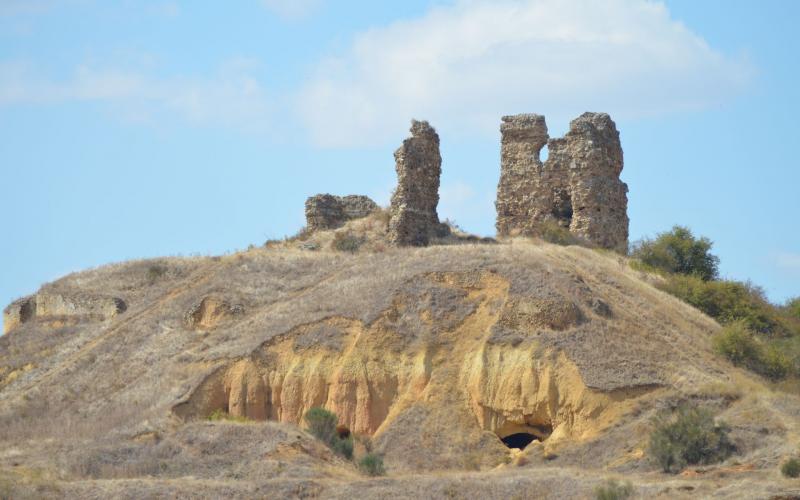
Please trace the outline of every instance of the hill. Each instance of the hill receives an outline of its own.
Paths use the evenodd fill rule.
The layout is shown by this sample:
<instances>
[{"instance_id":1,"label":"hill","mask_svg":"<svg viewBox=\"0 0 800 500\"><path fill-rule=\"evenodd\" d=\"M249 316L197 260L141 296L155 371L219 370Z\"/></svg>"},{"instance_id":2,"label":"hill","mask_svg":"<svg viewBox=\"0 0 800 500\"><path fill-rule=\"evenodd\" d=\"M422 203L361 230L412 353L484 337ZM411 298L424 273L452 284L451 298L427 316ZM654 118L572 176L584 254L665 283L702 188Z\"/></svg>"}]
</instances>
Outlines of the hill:
<instances>
[{"instance_id":1,"label":"hill","mask_svg":"<svg viewBox=\"0 0 800 500\"><path fill-rule=\"evenodd\" d=\"M641 497L785 498L800 494L800 486L778 473L780 462L797 451L800 428L800 398L772 390L765 381L714 356L709 337L720 327L709 317L652 286L658 277L630 268L626 258L606 250L558 246L527 238L485 243L451 234L441 245L399 249L372 242L355 253L329 249L339 232L364 236L385 230L378 213L338 229L221 257L173 258L121 263L66 276L6 309L8 333L0 338L0 497L79 497L83 498L214 497L379 497L586 498L608 478L625 476ZM720 464L688 468L680 475L663 474L646 452L655 414L687 402L709 408L730 426L736 453ZM370 479L303 430L302 414L319 405L335 412L342 427L357 437L357 457L367 446L384 457L388 476Z\"/></svg>"}]
</instances>

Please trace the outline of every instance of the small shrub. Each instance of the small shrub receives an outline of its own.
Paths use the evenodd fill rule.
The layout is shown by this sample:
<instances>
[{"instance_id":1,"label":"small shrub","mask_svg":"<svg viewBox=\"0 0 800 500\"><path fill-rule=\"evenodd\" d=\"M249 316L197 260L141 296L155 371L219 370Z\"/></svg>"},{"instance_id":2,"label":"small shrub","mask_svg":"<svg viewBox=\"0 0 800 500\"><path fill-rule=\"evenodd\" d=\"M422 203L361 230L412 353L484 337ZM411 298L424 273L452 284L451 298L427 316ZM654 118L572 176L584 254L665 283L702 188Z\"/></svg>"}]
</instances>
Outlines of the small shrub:
<instances>
[{"instance_id":1,"label":"small shrub","mask_svg":"<svg viewBox=\"0 0 800 500\"><path fill-rule=\"evenodd\" d=\"M146 274L147 281L152 284L164 277L168 273L168 269L165 265L159 264L153 264L148 266Z\"/></svg>"},{"instance_id":2,"label":"small shrub","mask_svg":"<svg viewBox=\"0 0 800 500\"><path fill-rule=\"evenodd\" d=\"M386 473L382 457L373 453L368 453L359 460L358 465L359 469L366 474L372 476L381 476L386 474Z\"/></svg>"},{"instance_id":3,"label":"small shrub","mask_svg":"<svg viewBox=\"0 0 800 500\"><path fill-rule=\"evenodd\" d=\"M354 444L352 436L344 438L340 438L336 430L338 419L336 414L320 407L315 407L308 410L304 416L309 432L329 447L336 453L348 459L352 459Z\"/></svg>"},{"instance_id":4,"label":"small shrub","mask_svg":"<svg viewBox=\"0 0 800 500\"><path fill-rule=\"evenodd\" d=\"M719 258L709 252L714 244L706 237L696 238L688 228L676 225L670 231L658 234L654 240L644 239L634 244L631 250L631 255L647 267L664 272L695 276L705 281L716 279L718 274Z\"/></svg>"},{"instance_id":5,"label":"small shrub","mask_svg":"<svg viewBox=\"0 0 800 500\"><path fill-rule=\"evenodd\" d=\"M776 310L765 298L763 290L748 283L732 281L706 281L694 276L686 276L674 275L660 288L690 304L724 324L740 320L744 322L748 328L758 333L769 334L782 334L787 333L785 327L781 322Z\"/></svg>"},{"instance_id":6,"label":"small shrub","mask_svg":"<svg viewBox=\"0 0 800 500\"><path fill-rule=\"evenodd\" d=\"M712 338L712 344L716 352L730 360L735 365L744 367L771 379L778 380L785 378L793 369L793 361L781 346L774 342L765 342L757 338L755 334L747 327L744 321L737 321L726 326Z\"/></svg>"},{"instance_id":7,"label":"small shrub","mask_svg":"<svg viewBox=\"0 0 800 500\"><path fill-rule=\"evenodd\" d=\"M654 421L655 427L650 436L649 453L661 467L664 472L678 473L688 464L707 464L722 461L732 454L735 448L727 436L730 430L724 423L715 423L711 410L694 407L683 406L678 408L674 414L659 414Z\"/></svg>"},{"instance_id":8,"label":"small shrub","mask_svg":"<svg viewBox=\"0 0 800 500\"><path fill-rule=\"evenodd\" d=\"M783 463L780 469L782 474L786 477L792 478L796 478L800 477L800 459L796 458L791 458Z\"/></svg>"},{"instance_id":9,"label":"small shrub","mask_svg":"<svg viewBox=\"0 0 800 500\"><path fill-rule=\"evenodd\" d=\"M584 241L573 234L566 228L553 221L546 221L538 225L534 234L537 237L547 242L562 246L579 245L587 245Z\"/></svg>"},{"instance_id":10,"label":"small shrub","mask_svg":"<svg viewBox=\"0 0 800 500\"><path fill-rule=\"evenodd\" d=\"M332 442L330 446L333 451L339 455L349 460L353 459L354 441L351 435L346 438L341 438L336 435Z\"/></svg>"},{"instance_id":11,"label":"small shrub","mask_svg":"<svg viewBox=\"0 0 800 500\"><path fill-rule=\"evenodd\" d=\"M308 427L308 431L318 439L329 445L339 438L336 433L337 417L334 413L320 407L315 407L308 410L304 416L304 419Z\"/></svg>"},{"instance_id":12,"label":"small shrub","mask_svg":"<svg viewBox=\"0 0 800 500\"><path fill-rule=\"evenodd\" d=\"M594 492L596 500L625 500L629 498L633 495L634 489L630 482L620 483L613 479L607 481L602 485L597 487Z\"/></svg>"},{"instance_id":13,"label":"small shrub","mask_svg":"<svg viewBox=\"0 0 800 500\"><path fill-rule=\"evenodd\" d=\"M757 366L762 355L761 351L762 349L760 344L751 331L743 321L737 321L725 327L712 338L712 344L716 352L730 360L734 365L746 367L751 369Z\"/></svg>"},{"instance_id":14,"label":"small shrub","mask_svg":"<svg viewBox=\"0 0 800 500\"><path fill-rule=\"evenodd\" d=\"M336 232L331 247L338 251L354 253L357 252L364 242L364 239L356 236L349 232Z\"/></svg>"},{"instance_id":15,"label":"small shrub","mask_svg":"<svg viewBox=\"0 0 800 500\"><path fill-rule=\"evenodd\" d=\"M788 315L793 318L800 320L800 297L796 297L789 300L786 304L785 309Z\"/></svg>"}]
</instances>

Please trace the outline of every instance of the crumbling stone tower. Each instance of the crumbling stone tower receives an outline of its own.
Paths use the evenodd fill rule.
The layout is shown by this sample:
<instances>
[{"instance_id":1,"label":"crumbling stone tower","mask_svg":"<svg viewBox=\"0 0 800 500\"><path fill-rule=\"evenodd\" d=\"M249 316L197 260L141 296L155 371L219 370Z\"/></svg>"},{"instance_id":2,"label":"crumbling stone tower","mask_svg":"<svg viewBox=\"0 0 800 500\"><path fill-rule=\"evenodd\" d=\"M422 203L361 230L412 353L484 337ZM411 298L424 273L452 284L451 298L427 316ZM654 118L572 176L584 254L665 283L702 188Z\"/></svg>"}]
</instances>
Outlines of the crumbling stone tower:
<instances>
[{"instance_id":1,"label":"crumbling stone tower","mask_svg":"<svg viewBox=\"0 0 800 500\"><path fill-rule=\"evenodd\" d=\"M570 123L570 131L562 138L548 140L544 117L537 115L521 115L502 117L501 174L496 204L497 212L496 230L500 236L535 234L542 223L552 222L569 229L573 234L601 247L626 252L628 244L627 185L619 179L623 166L623 154L616 125L606 113L585 113ZM544 144L548 144L549 156L543 164L540 160L540 152Z\"/></svg>"},{"instance_id":2,"label":"crumbling stone tower","mask_svg":"<svg viewBox=\"0 0 800 500\"><path fill-rule=\"evenodd\" d=\"M428 244L431 237L440 232L441 228L437 212L442 159L439 150L439 137L435 130L428 122L412 120L411 132L412 136L404 141L401 147L394 153L398 183L391 199L388 233L389 241L393 244L401 246L424 246Z\"/></svg>"}]
</instances>

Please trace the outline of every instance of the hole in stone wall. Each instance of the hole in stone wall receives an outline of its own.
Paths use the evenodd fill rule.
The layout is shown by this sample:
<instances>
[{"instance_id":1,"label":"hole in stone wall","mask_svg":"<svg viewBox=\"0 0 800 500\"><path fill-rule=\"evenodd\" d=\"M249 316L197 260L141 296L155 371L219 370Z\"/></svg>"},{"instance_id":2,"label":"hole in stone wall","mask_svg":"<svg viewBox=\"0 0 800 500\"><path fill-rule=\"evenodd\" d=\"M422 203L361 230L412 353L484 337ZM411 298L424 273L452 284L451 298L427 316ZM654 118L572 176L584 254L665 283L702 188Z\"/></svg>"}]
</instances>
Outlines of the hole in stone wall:
<instances>
[{"instance_id":1,"label":"hole in stone wall","mask_svg":"<svg viewBox=\"0 0 800 500\"><path fill-rule=\"evenodd\" d=\"M541 162L545 162L548 158L549 153L548 150L548 146L545 144L542 148L539 153L539 158Z\"/></svg>"},{"instance_id":2,"label":"hole in stone wall","mask_svg":"<svg viewBox=\"0 0 800 500\"><path fill-rule=\"evenodd\" d=\"M501 439L504 444L509 448L522 450L533 441L538 438L534 435L529 433L516 433L505 437Z\"/></svg>"}]
</instances>

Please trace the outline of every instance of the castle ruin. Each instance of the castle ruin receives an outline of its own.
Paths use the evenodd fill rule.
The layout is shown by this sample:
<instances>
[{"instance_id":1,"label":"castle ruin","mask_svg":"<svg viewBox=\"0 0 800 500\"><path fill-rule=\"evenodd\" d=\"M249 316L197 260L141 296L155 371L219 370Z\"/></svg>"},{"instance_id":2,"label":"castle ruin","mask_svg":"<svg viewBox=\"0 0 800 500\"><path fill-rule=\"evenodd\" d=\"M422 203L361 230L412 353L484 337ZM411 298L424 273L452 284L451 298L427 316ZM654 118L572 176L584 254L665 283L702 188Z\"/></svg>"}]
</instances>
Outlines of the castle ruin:
<instances>
[{"instance_id":1,"label":"castle ruin","mask_svg":"<svg viewBox=\"0 0 800 500\"><path fill-rule=\"evenodd\" d=\"M607 113L586 113L571 122L569 132L562 138L550 138L544 116L533 114L523 114L503 117L501 127L501 172L496 201L496 230L499 237L539 235L547 223L563 227L577 237L593 245L625 253L628 245L627 185L619 179L623 166L623 154L616 125ZM395 246L427 246L433 237L447 236L449 227L439 221L437 210L442 160L439 148L439 135L427 121L412 120L411 134L394 153L398 183L391 199L387 239ZM305 210L308 230L335 230L351 220L365 217L380 207L369 197L356 195L340 196L321 194L306 199ZM541 152L546 144L549 157L542 162Z\"/></svg>"},{"instance_id":2,"label":"castle ruin","mask_svg":"<svg viewBox=\"0 0 800 500\"><path fill-rule=\"evenodd\" d=\"M497 216L496 227L498 236L535 235L544 223L554 223L568 229L574 235L600 247L626 252L628 244L627 185L619 179L623 166L623 154L615 124L606 113L585 113L570 123L570 129L564 138L549 139L545 118L534 113L503 117L501 127L501 172L496 204ZM540 153L544 145L548 146L549 155L546 161L541 162Z\"/></svg>"},{"instance_id":3,"label":"castle ruin","mask_svg":"<svg viewBox=\"0 0 800 500\"><path fill-rule=\"evenodd\" d=\"M307 199L305 203L305 213L307 229L313 231L335 229L344 225L347 221L365 217L379 208L377 204L367 196L359 195L337 196L329 194L318 194Z\"/></svg>"},{"instance_id":4,"label":"castle ruin","mask_svg":"<svg viewBox=\"0 0 800 500\"><path fill-rule=\"evenodd\" d=\"M398 183L391 199L389 227L389 242L399 246L427 246L432 236L441 235L444 229L439 220L437 210L442 160L439 149L439 137L434 128L426 121L413 120L410 131L412 136L404 141L401 147L394 153Z\"/></svg>"}]
</instances>

